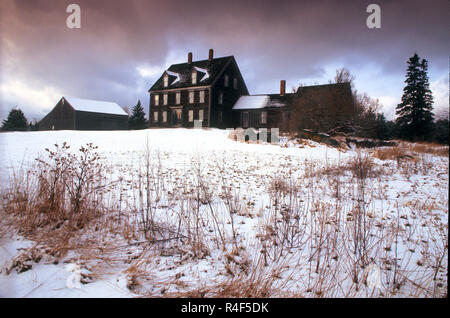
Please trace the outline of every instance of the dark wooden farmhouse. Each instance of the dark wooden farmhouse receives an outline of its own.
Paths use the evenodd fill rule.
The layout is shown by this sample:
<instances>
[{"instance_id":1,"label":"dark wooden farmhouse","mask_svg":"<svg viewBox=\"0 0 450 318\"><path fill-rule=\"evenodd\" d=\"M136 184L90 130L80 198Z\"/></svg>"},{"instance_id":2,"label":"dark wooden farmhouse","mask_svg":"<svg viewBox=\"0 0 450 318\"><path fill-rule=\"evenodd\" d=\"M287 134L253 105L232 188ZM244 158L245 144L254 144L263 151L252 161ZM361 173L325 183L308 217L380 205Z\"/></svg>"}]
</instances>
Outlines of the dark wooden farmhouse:
<instances>
[{"instance_id":1,"label":"dark wooden farmhouse","mask_svg":"<svg viewBox=\"0 0 450 318\"><path fill-rule=\"evenodd\" d=\"M295 93L286 93L286 81L280 80L280 94L250 95L236 62L233 56L214 58L211 48L208 60L192 61L192 53L188 53L188 62L184 63L171 65L161 76L149 90L150 96L149 112L150 116L150 127L194 127L194 121L201 120L203 127L232 128L277 128L281 131L293 131L300 128L321 131L326 131L341 123L351 119L355 113L355 109L350 84L346 83L331 84L299 87Z\"/></svg>"},{"instance_id":2,"label":"dark wooden farmhouse","mask_svg":"<svg viewBox=\"0 0 450 318\"><path fill-rule=\"evenodd\" d=\"M39 123L39 130L124 130L128 129L128 115L118 104L111 102L99 101L75 98L67 97L62 97L56 105Z\"/></svg>"},{"instance_id":3,"label":"dark wooden farmhouse","mask_svg":"<svg viewBox=\"0 0 450 318\"><path fill-rule=\"evenodd\" d=\"M211 48L208 60L192 61L192 53L188 53L188 61L184 63L171 65L149 90L150 95L149 120L150 127L194 127L194 120L201 120L203 127L210 127L225 128L233 126L232 108L240 96L249 94L246 86L234 57L230 56L218 58L213 58L213 52Z\"/></svg>"}]
</instances>

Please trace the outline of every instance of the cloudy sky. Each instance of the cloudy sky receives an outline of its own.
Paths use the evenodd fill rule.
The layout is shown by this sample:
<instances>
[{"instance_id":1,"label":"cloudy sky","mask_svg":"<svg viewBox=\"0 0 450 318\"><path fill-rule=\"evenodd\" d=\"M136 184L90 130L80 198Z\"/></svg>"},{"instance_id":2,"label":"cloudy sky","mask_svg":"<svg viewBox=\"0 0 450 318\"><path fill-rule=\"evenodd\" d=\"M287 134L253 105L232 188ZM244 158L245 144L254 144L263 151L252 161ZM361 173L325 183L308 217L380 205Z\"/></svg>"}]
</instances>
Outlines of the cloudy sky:
<instances>
[{"instance_id":1,"label":"cloudy sky","mask_svg":"<svg viewBox=\"0 0 450 318\"><path fill-rule=\"evenodd\" d=\"M148 112L149 100L147 90L169 65L186 61L188 52L193 52L194 60L207 59L208 48L213 48L215 57L234 55L251 94L278 92L280 79L286 79L288 88L301 84L323 84L332 79L337 68L346 67L356 77L355 89L380 99L387 118L394 119L394 108L400 101L404 84L407 59L415 53L429 61L429 73L436 111L449 108L449 1L350 1L221 0L135 1L93 0L50 1L46 0L0 0L0 119L5 118L12 107L18 105L29 119L40 120L62 96L67 96L112 101L131 108L140 98ZM365 23L369 13L365 10L371 2L381 6L381 29L369 29ZM73 2L81 7L81 29L69 29L66 24L67 17L66 8Z\"/></svg>"}]
</instances>

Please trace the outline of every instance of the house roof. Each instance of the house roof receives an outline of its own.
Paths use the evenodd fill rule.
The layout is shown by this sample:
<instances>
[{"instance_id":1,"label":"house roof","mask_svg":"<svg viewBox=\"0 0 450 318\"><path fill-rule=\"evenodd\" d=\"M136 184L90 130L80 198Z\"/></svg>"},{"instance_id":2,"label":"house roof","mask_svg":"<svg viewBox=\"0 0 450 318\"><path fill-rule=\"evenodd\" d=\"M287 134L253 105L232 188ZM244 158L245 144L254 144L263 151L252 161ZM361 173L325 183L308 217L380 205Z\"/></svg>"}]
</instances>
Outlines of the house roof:
<instances>
[{"instance_id":1,"label":"house roof","mask_svg":"<svg viewBox=\"0 0 450 318\"><path fill-rule=\"evenodd\" d=\"M207 58L206 60L194 61L190 63L173 64L165 71L149 90L149 91L158 90L182 88L204 86L209 86L215 83L216 79L220 76L227 65L234 60L234 56L228 56L226 57L215 58L210 61ZM194 69L197 71L197 84L191 84L191 74ZM166 73L169 75L169 83L168 87L163 87L163 78Z\"/></svg>"},{"instance_id":2,"label":"house roof","mask_svg":"<svg viewBox=\"0 0 450 318\"><path fill-rule=\"evenodd\" d=\"M69 97L62 97L77 111L92 112L109 114L124 115L128 115L117 103L104 101L100 101L84 99Z\"/></svg>"},{"instance_id":3,"label":"house roof","mask_svg":"<svg viewBox=\"0 0 450 318\"><path fill-rule=\"evenodd\" d=\"M244 95L239 98L233 107L233 110L261 109L266 108L279 108L287 106L288 96L293 94L287 94L283 95L277 94L266 94L264 95Z\"/></svg>"}]
</instances>

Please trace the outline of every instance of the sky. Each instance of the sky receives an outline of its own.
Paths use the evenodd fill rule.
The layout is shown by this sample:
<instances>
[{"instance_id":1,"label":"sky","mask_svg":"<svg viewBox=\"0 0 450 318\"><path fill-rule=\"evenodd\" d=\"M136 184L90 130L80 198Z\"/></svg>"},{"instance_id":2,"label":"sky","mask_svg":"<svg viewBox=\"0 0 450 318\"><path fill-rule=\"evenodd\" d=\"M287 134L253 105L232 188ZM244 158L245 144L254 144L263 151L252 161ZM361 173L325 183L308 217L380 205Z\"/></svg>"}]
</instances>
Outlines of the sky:
<instances>
[{"instance_id":1,"label":"sky","mask_svg":"<svg viewBox=\"0 0 450 318\"><path fill-rule=\"evenodd\" d=\"M214 49L214 57L234 55L251 94L275 93L279 91L279 80L286 80L287 89L300 85L326 84L334 78L336 69L346 67L355 77L355 89L381 101L382 110L388 119L395 119L395 107L401 100L408 58L416 53L429 61L429 76L436 114L449 109L449 1L378 1L345 1L223 0L144 1L86 0L55 1L43 0L0 0L0 120L5 118L12 107L19 106L29 120L39 120L51 110L62 96L111 101L131 109L140 99L148 113L149 97L148 90L170 65L187 61L187 53L192 51L194 60L206 59L210 48ZM366 22L370 14L366 10L370 3L379 4L381 11L381 28L368 29ZM78 4L81 10L81 28L68 28L66 22L70 14L65 11L70 3Z\"/></svg>"}]
</instances>

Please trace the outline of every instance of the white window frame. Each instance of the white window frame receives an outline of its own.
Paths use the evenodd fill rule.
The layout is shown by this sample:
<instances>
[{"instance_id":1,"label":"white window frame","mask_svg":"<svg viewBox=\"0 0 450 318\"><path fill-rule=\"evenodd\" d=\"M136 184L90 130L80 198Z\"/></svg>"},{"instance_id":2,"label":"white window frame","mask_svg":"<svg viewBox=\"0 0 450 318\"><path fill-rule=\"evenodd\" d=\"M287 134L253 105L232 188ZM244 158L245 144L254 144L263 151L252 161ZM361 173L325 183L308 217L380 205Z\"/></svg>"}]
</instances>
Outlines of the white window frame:
<instances>
[{"instance_id":1,"label":"white window frame","mask_svg":"<svg viewBox=\"0 0 450 318\"><path fill-rule=\"evenodd\" d=\"M267 113L266 111L262 111L261 113L261 117L260 120L261 124L267 124Z\"/></svg>"},{"instance_id":2,"label":"white window frame","mask_svg":"<svg viewBox=\"0 0 450 318\"><path fill-rule=\"evenodd\" d=\"M204 103L205 101L205 91L203 90L199 92L199 101L200 103Z\"/></svg>"},{"instance_id":3,"label":"white window frame","mask_svg":"<svg viewBox=\"0 0 450 318\"><path fill-rule=\"evenodd\" d=\"M177 105L180 104L181 94L181 92L176 92L176 103Z\"/></svg>"},{"instance_id":4,"label":"white window frame","mask_svg":"<svg viewBox=\"0 0 450 318\"><path fill-rule=\"evenodd\" d=\"M167 105L168 103L168 93L164 93L163 96L163 105Z\"/></svg>"},{"instance_id":5,"label":"white window frame","mask_svg":"<svg viewBox=\"0 0 450 318\"><path fill-rule=\"evenodd\" d=\"M159 106L159 94L155 94L154 97L154 104L155 106Z\"/></svg>"},{"instance_id":6,"label":"white window frame","mask_svg":"<svg viewBox=\"0 0 450 318\"><path fill-rule=\"evenodd\" d=\"M169 85L169 77L167 73L164 75L163 81L163 85L164 87L168 87Z\"/></svg>"},{"instance_id":7,"label":"white window frame","mask_svg":"<svg viewBox=\"0 0 450 318\"><path fill-rule=\"evenodd\" d=\"M191 83L193 84L197 84L197 71L195 70L193 70L191 76Z\"/></svg>"},{"instance_id":8,"label":"white window frame","mask_svg":"<svg viewBox=\"0 0 450 318\"><path fill-rule=\"evenodd\" d=\"M193 91L189 91L189 104L193 104L195 100L195 92Z\"/></svg>"},{"instance_id":9,"label":"white window frame","mask_svg":"<svg viewBox=\"0 0 450 318\"><path fill-rule=\"evenodd\" d=\"M167 122L167 111L163 111L162 114L162 122L165 123Z\"/></svg>"}]
</instances>

